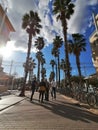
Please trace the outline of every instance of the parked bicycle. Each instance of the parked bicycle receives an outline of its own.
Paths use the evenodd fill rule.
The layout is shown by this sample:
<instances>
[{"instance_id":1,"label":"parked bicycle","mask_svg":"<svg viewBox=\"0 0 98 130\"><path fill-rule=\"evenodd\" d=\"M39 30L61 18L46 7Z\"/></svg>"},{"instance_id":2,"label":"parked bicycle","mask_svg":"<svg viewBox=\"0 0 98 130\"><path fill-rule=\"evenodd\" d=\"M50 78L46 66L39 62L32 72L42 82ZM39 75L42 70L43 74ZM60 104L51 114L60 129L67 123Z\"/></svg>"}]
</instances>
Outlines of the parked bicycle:
<instances>
[{"instance_id":1,"label":"parked bicycle","mask_svg":"<svg viewBox=\"0 0 98 130\"><path fill-rule=\"evenodd\" d=\"M87 98L89 94L87 91L86 91L80 90L82 91L78 91L75 98L81 102L86 103L87 103Z\"/></svg>"},{"instance_id":2,"label":"parked bicycle","mask_svg":"<svg viewBox=\"0 0 98 130\"><path fill-rule=\"evenodd\" d=\"M94 93L90 93L87 98L87 103L92 107L96 106L98 102L98 91L95 87Z\"/></svg>"},{"instance_id":3,"label":"parked bicycle","mask_svg":"<svg viewBox=\"0 0 98 130\"><path fill-rule=\"evenodd\" d=\"M88 88L88 92L87 90L81 90L77 91L75 98L81 102L83 103L87 103L89 106L94 107L96 104L97 106L98 100L98 90L93 88L91 89Z\"/></svg>"}]
</instances>

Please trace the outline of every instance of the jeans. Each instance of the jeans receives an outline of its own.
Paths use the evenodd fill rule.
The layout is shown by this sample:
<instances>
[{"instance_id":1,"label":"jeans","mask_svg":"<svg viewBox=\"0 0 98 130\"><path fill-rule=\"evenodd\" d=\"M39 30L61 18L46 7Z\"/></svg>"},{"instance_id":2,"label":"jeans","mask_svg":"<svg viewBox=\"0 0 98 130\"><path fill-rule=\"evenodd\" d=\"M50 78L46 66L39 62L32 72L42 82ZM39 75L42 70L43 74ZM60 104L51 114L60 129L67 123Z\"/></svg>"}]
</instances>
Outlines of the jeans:
<instances>
[{"instance_id":1,"label":"jeans","mask_svg":"<svg viewBox=\"0 0 98 130\"><path fill-rule=\"evenodd\" d=\"M52 91L51 94L52 98L55 98L56 100L56 87L52 87Z\"/></svg>"},{"instance_id":2,"label":"jeans","mask_svg":"<svg viewBox=\"0 0 98 130\"><path fill-rule=\"evenodd\" d=\"M39 102L41 98L41 102L43 102L43 98L44 98L45 91L40 91L39 94Z\"/></svg>"}]
</instances>

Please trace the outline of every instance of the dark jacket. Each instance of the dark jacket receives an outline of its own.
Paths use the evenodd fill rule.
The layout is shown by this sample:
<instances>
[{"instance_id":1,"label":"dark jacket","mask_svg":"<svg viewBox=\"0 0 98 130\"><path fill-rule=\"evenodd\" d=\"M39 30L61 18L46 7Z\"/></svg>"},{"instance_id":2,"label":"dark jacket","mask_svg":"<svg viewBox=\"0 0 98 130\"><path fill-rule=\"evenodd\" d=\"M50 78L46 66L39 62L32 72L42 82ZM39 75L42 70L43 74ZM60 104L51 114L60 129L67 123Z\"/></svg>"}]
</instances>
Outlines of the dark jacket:
<instances>
[{"instance_id":1,"label":"dark jacket","mask_svg":"<svg viewBox=\"0 0 98 130\"><path fill-rule=\"evenodd\" d=\"M43 81L42 80L39 84L39 91L45 91L46 89L46 83Z\"/></svg>"},{"instance_id":2,"label":"dark jacket","mask_svg":"<svg viewBox=\"0 0 98 130\"><path fill-rule=\"evenodd\" d=\"M36 85L36 80L32 81L31 89L33 89L31 90L35 89Z\"/></svg>"},{"instance_id":3,"label":"dark jacket","mask_svg":"<svg viewBox=\"0 0 98 130\"><path fill-rule=\"evenodd\" d=\"M46 88L46 83L43 81L39 83L39 86L45 86Z\"/></svg>"}]
</instances>

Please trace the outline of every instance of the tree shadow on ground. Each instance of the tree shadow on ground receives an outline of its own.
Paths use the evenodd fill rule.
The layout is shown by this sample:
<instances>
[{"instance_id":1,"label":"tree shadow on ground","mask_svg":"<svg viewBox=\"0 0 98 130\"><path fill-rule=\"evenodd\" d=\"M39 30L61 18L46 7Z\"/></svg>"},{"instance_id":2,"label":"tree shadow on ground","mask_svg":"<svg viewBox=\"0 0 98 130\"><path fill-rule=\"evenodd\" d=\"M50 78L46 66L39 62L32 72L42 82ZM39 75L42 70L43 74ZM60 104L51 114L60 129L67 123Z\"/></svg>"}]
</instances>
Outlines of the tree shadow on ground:
<instances>
[{"instance_id":1,"label":"tree shadow on ground","mask_svg":"<svg viewBox=\"0 0 98 130\"><path fill-rule=\"evenodd\" d=\"M91 121L98 123L98 115L96 115L90 112L85 109L84 109L79 106L74 105L76 104L66 102L66 101L63 97L59 97L61 98L57 100L45 101L43 102L45 103L41 103L36 99L35 99L30 103L37 105L39 105L45 108L46 109L50 110L51 112L65 118L69 118L69 119L77 121L79 120L83 122L90 123L91 123Z\"/></svg>"}]
</instances>

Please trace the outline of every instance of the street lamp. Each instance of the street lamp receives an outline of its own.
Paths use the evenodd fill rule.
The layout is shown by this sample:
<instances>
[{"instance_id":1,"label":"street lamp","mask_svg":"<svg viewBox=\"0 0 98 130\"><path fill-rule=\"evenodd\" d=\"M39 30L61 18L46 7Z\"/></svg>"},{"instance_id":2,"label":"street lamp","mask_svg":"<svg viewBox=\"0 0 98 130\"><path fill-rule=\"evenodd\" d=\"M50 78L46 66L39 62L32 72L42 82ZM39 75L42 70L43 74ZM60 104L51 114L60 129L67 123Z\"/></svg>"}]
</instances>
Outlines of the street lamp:
<instances>
[{"instance_id":1,"label":"street lamp","mask_svg":"<svg viewBox=\"0 0 98 130\"><path fill-rule=\"evenodd\" d=\"M16 71L15 73L14 71L12 78L12 84L11 93L14 88L14 81L17 75Z\"/></svg>"}]
</instances>

